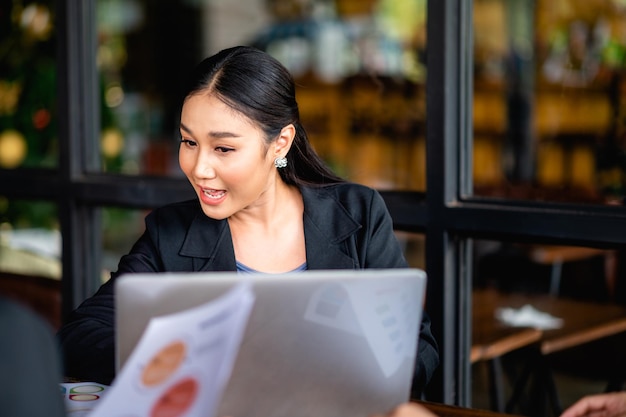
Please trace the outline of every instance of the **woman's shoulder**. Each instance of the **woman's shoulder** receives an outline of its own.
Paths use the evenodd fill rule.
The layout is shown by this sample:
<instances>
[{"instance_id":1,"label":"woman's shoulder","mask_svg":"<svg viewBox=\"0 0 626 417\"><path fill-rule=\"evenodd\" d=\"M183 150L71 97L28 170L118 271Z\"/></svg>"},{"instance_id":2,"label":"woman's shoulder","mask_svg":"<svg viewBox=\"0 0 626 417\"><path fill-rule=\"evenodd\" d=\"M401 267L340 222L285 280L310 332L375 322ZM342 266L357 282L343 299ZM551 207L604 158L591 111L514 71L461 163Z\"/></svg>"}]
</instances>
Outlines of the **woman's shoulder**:
<instances>
[{"instance_id":1,"label":"woman's shoulder","mask_svg":"<svg viewBox=\"0 0 626 417\"><path fill-rule=\"evenodd\" d=\"M386 210L384 201L378 191L368 186L356 183L345 182L340 183L311 188L306 188L302 190L305 202L305 206L312 208L317 208L326 207L326 209L340 205L345 210L351 213L382 209Z\"/></svg>"},{"instance_id":2,"label":"woman's shoulder","mask_svg":"<svg viewBox=\"0 0 626 417\"><path fill-rule=\"evenodd\" d=\"M383 200L377 190L365 185L351 182L343 182L341 183L331 184L303 190L303 193L306 193L317 198L331 198L337 201L343 205L352 205L356 203L365 204L372 204Z\"/></svg>"},{"instance_id":3,"label":"woman's shoulder","mask_svg":"<svg viewBox=\"0 0 626 417\"><path fill-rule=\"evenodd\" d=\"M319 195L331 195L341 197L356 197L363 196L370 197L374 194L378 194L376 190L368 186L361 184L350 182L343 182L339 183L336 183L318 186L319 187L307 187L310 191Z\"/></svg>"}]
</instances>

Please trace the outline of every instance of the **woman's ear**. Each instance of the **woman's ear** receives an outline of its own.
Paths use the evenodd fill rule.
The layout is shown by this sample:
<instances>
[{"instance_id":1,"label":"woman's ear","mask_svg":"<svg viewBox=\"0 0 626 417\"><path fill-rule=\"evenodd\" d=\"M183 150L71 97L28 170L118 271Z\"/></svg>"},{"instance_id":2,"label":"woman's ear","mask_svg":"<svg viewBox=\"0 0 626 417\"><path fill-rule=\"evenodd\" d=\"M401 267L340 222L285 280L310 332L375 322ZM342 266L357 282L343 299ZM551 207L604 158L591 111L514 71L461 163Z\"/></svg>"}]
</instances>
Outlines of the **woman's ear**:
<instances>
[{"instance_id":1,"label":"woman's ear","mask_svg":"<svg viewBox=\"0 0 626 417\"><path fill-rule=\"evenodd\" d=\"M293 124L289 124L281 129L281 131L278 137L274 143L274 157L285 157L289 150L292 144L295 137L296 132L296 128Z\"/></svg>"}]
</instances>

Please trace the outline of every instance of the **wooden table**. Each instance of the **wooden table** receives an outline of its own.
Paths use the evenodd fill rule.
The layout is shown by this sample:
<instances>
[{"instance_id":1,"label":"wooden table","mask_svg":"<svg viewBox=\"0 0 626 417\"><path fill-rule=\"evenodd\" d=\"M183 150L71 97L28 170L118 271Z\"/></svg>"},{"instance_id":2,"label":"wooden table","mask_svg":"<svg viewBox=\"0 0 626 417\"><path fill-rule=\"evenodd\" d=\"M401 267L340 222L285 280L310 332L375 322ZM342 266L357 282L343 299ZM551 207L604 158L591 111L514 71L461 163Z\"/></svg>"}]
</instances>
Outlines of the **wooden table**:
<instances>
[{"instance_id":1,"label":"wooden table","mask_svg":"<svg viewBox=\"0 0 626 417\"><path fill-rule=\"evenodd\" d=\"M558 295L560 290L561 276L562 268L565 263L590 259L597 256L602 256L608 259L615 255L615 251L610 250L586 247L565 246L543 245L532 245L529 249L529 256L532 261L541 264L551 266L550 290L551 295ZM605 272L608 288L613 285L612 281L614 280L612 267L605 263Z\"/></svg>"},{"instance_id":2,"label":"wooden table","mask_svg":"<svg viewBox=\"0 0 626 417\"><path fill-rule=\"evenodd\" d=\"M520 328L508 326L496 320L494 314L495 294L479 292L474 294L472 318L472 343L470 353L470 362L474 364L482 361L486 363L489 375L488 380L489 386L488 388L492 410L503 412L506 408L502 381L503 377L501 358L507 354L540 342L542 335L542 331L534 328Z\"/></svg>"},{"instance_id":3,"label":"wooden table","mask_svg":"<svg viewBox=\"0 0 626 417\"><path fill-rule=\"evenodd\" d=\"M494 320L494 310L490 310L482 307L485 306L480 304L478 308L474 308L472 334L472 344L470 352L470 362L475 363L481 361L487 361L495 359L515 350L537 343L541 340L543 334L541 330L533 328L521 328L511 327Z\"/></svg>"},{"instance_id":4,"label":"wooden table","mask_svg":"<svg viewBox=\"0 0 626 417\"><path fill-rule=\"evenodd\" d=\"M429 410L439 417L502 417L511 416L513 415L484 410L460 407L424 401L415 401Z\"/></svg>"},{"instance_id":5,"label":"wooden table","mask_svg":"<svg viewBox=\"0 0 626 417\"><path fill-rule=\"evenodd\" d=\"M473 336L471 357L476 360L491 360L495 365L503 355L521 347L536 345L539 359L556 352L578 346L626 331L626 307L618 305L593 303L562 298L549 295L528 295L517 293L503 293L490 289L478 289L473 291L472 332ZM562 319L562 328L542 330L535 329L507 327L494 316L497 309L506 307L518 309L528 304L536 309ZM541 371L545 372L546 392L553 406L554 413L558 415L561 409L556 390L549 374L549 368L543 362ZM499 372L491 372L491 384L497 388L502 385ZM501 398L491 399L495 410L511 410L510 405L503 408ZM516 401L516 388L510 402ZM496 389L491 395L502 396ZM526 381L521 380L520 384Z\"/></svg>"},{"instance_id":6,"label":"wooden table","mask_svg":"<svg viewBox=\"0 0 626 417\"><path fill-rule=\"evenodd\" d=\"M495 311L499 308L509 307L517 309L529 304L538 310L559 318L563 319L562 328L539 331L540 351L545 355L580 345L626 331L626 307L620 305L593 303L568 299L547 295L527 295L516 293L503 293L488 289L488 290L473 290L473 344L480 347L484 350L492 349L493 338L497 338L508 331L515 333L515 328L505 326L495 318Z\"/></svg>"},{"instance_id":7,"label":"wooden table","mask_svg":"<svg viewBox=\"0 0 626 417\"><path fill-rule=\"evenodd\" d=\"M503 372L501 358L508 353L536 344L541 340L542 334L541 330L530 328L517 328L495 325L490 329L486 326L473 326L472 344L470 352L470 362L473 364L484 360L487 364L490 401L492 410L502 411L506 410L502 381L503 379ZM493 318L490 319L478 320L478 323L482 323L493 322Z\"/></svg>"}]
</instances>

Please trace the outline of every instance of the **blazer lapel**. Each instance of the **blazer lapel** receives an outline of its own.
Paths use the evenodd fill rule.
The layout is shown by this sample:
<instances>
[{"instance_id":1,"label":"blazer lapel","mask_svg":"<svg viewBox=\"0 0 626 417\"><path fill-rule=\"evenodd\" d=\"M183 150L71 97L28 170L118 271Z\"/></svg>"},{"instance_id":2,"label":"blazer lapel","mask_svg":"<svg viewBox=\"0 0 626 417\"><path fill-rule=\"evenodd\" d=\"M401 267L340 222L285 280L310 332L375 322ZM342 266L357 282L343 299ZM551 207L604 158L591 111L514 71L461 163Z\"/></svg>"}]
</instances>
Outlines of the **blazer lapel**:
<instances>
[{"instance_id":1,"label":"blazer lapel","mask_svg":"<svg viewBox=\"0 0 626 417\"><path fill-rule=\"evenodd\" d=\"M318 188L301 187L305 209L303 218L306 247L307 265L309 269L358 269L358 263L350 255L347 250L346 240L359 230L361 226L335 199L330 191L324 187ZM236 267L234 250L227 220L213 220L200 211L193 220L180 251L179 256L192 257L193 271L235 271Z\"/></svg>"},{"instance_id":2,"label":"blazer lapel","mask_svg":"<svg viewBox=\"0 0 626 417\"><path fill-rule=\"evenodd\" d=\"M181 256L192 257L193 271L232 271L236 270L235 256L227 220L215 220L208 217L201 212L197 214L189 228L186 237L179 253Z\"/></svg>"},{"instance_id":3,"label":"blazer lapel","mask_svg":"<svg viewBox=\"0 0 626 417\"><path fill-rule=\"evenodd\" d=\"M304 227L306 247L307 263L308 269L357 269L359 264L347 253L345 241L361 227L330 194L325 188L315 188L301 187L305 207L304 214Z\"/></svg>"}]
</instances>

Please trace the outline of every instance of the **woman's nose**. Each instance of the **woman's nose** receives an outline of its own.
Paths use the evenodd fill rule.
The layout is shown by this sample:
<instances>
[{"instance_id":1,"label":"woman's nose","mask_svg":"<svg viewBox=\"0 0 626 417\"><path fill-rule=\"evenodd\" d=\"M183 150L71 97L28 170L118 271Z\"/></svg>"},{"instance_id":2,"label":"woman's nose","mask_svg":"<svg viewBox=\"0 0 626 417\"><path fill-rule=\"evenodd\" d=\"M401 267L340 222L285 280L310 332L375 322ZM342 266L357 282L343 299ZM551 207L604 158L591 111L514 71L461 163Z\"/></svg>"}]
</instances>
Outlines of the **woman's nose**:
<instances>
[{"instance_id":1,"label":"woman's nose","mask_svg":"<svg viewBox=\"0 0 626 417\"><path fill-rule=\"evenodd\" d=\"M202 178L215 178L216 174L215 168L213 162L210 157L206 156L200 155L197 160L194 169L196 176Z\"/></svg>"}]
</instances>

